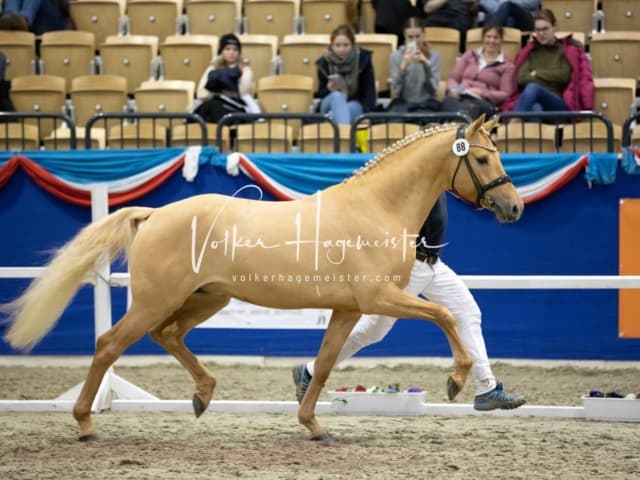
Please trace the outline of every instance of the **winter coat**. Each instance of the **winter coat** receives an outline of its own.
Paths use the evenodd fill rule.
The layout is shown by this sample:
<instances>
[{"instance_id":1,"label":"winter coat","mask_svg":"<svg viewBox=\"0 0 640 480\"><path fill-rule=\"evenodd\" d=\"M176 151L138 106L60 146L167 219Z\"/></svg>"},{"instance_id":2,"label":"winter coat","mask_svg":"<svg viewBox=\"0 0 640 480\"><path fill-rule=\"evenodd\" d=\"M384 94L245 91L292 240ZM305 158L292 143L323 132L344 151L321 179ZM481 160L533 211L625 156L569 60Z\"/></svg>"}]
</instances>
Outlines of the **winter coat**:
<instances>
[{"instance_id":1,"label":"winter coat","mask_svg":"<svg viewBox=\"0 0 640 480\"><path fill-rule=\"evenodd\" d=\"M563 52L571 68L571 75L570 80L562 95L564 101L570 111L590 110L594 109L595 93L595 87L590 62L582 46L573 40L570 36L555 40L562 46ZM517 82L518 71L529 55L538 45L535 39L519 51L514 61L515 67L513 78L513 93L502 105L502 111L512 111L516 104L520 93Z\"/></svg>"}]
</instances>

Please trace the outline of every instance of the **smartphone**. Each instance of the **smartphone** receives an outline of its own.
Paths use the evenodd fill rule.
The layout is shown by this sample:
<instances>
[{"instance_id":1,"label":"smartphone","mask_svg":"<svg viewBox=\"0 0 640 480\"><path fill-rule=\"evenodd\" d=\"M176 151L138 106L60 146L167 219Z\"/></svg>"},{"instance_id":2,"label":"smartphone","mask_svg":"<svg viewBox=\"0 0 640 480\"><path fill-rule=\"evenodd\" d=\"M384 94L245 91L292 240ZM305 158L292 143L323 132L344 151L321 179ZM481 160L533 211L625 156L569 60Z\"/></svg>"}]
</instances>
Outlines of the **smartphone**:
<instances>
[{"instance_id":1,"label":"smartphone","mask_svg":"<svg viewBox=\"0 0 640 480\"><path fill-rule=\"evenodd\" d=\"M414 51L417 49L417 45L415 41L411 41L407 43L406 48L409 51Z\"/></svg>"},{"instance_id":2,"label":"smartphone","mask_svg":"<svg viewBox=\"0 0 640 480\"><path fill-rule=\"evenodd\" d=\"M331 74L327 76L328 80L333 81L339 80L341 77L341 75L339 74L333 73L335 74Z\"/></svg>"}]
</instances>

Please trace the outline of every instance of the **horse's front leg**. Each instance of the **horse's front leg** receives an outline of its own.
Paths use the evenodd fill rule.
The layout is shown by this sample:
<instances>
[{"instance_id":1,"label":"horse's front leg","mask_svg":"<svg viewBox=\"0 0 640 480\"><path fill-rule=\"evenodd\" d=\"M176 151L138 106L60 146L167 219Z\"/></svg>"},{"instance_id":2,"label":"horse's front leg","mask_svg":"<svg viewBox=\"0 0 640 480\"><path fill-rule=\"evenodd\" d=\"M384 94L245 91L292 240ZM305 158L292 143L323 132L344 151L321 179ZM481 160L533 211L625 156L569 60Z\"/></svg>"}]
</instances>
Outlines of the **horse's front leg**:
<instances>
[{"instance_id":1,"label":"horse's front leg","mask_svg":"<svg viewBox=\"0 0 640 480\"><path fill-rule=\"evenodd\" d=\"M315 417L315 407L323 387L349 334L360 317L361 312L346 312L334 310L315 361L313 375L306 393L300 405L298 415L299 422L310 430L312 440L324 441L331 440L327 430L320 426Z\"/></svg>"},{"instance_id":2,"label":"horse's front leg","mask_svg":"<svg viewBox=\"0 0 640 480\"><path fill-rule=\"evenodd\" d=\"M472 365L472 360L462 341L455 318L447 308L439 304L423 300L402 290L393 284L373 298L372 313L398 318L418 318L432 321L444 331L450 346L454 361L454 373L449 377L447 385L448 398L452 401L464 386Z\"/></svg>"}]
</instances>

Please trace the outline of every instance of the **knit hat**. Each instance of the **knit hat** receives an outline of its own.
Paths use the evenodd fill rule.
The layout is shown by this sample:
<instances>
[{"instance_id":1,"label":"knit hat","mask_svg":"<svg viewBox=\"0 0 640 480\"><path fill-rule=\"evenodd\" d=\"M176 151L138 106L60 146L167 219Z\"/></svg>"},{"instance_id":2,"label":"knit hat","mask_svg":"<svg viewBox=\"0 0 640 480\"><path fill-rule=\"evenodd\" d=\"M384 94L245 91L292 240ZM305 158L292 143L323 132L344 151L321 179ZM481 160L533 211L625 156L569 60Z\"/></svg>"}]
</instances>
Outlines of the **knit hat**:
<instances>
[{"instance_id":1,"label":"knit hat","mask_svg":"<svg viewBox=\"0 0 640 480\"><path fill-rule=\"evenodd\" d=\"M238 37L232 33L224 34L220 39L217 55L220 55L225 47L228 45L235 45L240 52L242 48L240 41Z\"/></svg>"}]
</instances>

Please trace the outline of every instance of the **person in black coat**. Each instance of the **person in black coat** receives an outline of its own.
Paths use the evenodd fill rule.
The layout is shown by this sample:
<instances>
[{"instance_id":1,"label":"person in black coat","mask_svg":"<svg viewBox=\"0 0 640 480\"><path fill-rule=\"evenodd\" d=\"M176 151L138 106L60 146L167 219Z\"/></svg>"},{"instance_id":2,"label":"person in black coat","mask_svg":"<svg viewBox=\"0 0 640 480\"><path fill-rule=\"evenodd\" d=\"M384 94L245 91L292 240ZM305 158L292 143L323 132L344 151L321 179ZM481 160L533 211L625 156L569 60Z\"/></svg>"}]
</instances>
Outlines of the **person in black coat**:
<instances>
[{"instance_id":1,"label":"person in black coat","mask_svg":"<svg viewBox=\"0 0 640 480\"><path fill-rule=\"evenodd\" d=\"M376 101L374 73L370 51L360 48L356 45L354 32L348 25L343 25L336 28L331 35L331 42L326 51L316 62L318 81L318 89L317 96L321 98L320 111L325 114L330 114L336 123L349 125L362 113L374 110Z\"/></svg>"}]
</instances>

